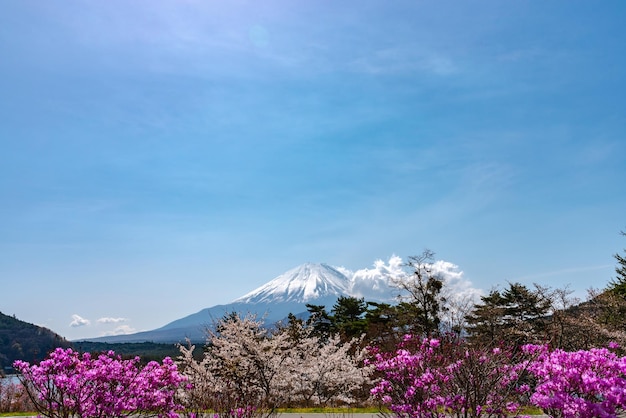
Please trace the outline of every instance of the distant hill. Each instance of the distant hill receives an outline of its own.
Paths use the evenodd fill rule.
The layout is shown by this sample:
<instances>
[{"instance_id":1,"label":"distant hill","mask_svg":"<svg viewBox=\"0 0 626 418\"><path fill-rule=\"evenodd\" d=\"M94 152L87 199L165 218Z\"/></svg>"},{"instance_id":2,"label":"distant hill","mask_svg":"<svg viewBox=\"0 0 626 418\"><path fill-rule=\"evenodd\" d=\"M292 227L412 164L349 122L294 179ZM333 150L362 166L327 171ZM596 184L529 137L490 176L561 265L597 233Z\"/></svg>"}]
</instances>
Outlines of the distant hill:
<instances>
[{"instance_id":1,"label":"distant hill","mask_svg":"<svg viewBox=\"0 0 626 418\"><path fill-rule=\"evenodd\" d=\"M133 343L107 343L97 342L77 341L79 342L72 342L73 349L80 352L99 353L107 352L111 350L123 358L133 358L137 356L141 358L141 362L145 364L150 361L162 361L166 356L174 359L180 355L180 351L177 344L165 344L149 342ZM202 355L202 346L197 346L195 354Z\"/></svg>"},{"instance_id":2,"label":"distant hill","mask_svg":"<svg viewBox=\"0 0 626 418\"><path fill-rule=\"evenodd\" d=\"M46 357L48 353L58 347L70 347L71 343L61 336L46 328L42 327L19 320L13 316L9 316L0 312L0 374L12 371L12 365L15 360L24 360L32 363L41 361Z\"/></svg>"}]
</instances>

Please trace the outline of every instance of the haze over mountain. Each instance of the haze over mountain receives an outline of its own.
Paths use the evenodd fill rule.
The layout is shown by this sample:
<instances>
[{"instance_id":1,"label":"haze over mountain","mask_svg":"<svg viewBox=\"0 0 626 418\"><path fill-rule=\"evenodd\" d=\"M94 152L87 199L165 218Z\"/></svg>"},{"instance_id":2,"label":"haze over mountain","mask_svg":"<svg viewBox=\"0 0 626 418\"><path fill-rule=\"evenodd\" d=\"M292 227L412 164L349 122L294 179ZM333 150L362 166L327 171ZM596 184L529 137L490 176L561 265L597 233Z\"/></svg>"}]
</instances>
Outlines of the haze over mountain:
<instances>
[{"instance_id":1,"label":"haze over mountain","mask_svg":"<svg viewBox=\"0 0 626 418\"><path fill-rule=\"evenodd\" d=\"M263 319L267 325L286 319L289 313L302 316L307 314L306 304L325 305L329 311L340 296L352 296L362 298L368 301L393 302L397 298L399 291L392 283L406 276L401 258L393 256L388 263L378 260L372 269L363 269L353 272L341 267L333 267L326 264L305 263L286 272L228 304L213 306L171 322L160 328L139 333L91 338L86 341L111 342L184 342L187 338L194 342L203 342L206 337L206 329L219 319L232 312L243 314L252 313ZM462 274L454 264L442 261L432 263L432 272L438 275L452 287L454 295L474 297L481 292L471 287L470 283L462 278Z\"/></svg>"}]
</instances>

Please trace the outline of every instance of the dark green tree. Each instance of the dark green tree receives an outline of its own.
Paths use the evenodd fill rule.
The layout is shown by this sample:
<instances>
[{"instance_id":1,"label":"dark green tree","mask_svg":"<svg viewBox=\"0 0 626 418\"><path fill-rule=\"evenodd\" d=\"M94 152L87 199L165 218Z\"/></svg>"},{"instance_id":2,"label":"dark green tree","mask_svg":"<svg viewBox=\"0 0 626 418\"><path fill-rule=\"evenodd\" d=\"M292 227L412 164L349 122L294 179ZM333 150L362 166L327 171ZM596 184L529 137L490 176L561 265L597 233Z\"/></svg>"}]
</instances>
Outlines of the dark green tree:
<instances>
[{"instance_id":1,"label":"dark green tree","mask_svg":"<svg viewBox=\"0 0 626 418\"><path fill-rule=\"evenodd\" d=\"M340 333L341 336L347 340L364 334L367 326L365 315L367 311L367 305L364 298L360 298L340 296L331 310L332 315L330 319L332 323L332 330Z\"/></svg>"},{"instance_id":2,"label":"dark green tree","mask_svg":"<svg viewBox=\"0 0 626 418\"><path fill-rule=\"evenodd\" d=\"M327 341L333 330L333 323L324 305L307 304L306 306L309 316L306 325L312 329L312 334L318 337L322 341Z\"/></svg>"},{"instance_id":3,"label":"dark green tree","mask_svg":"<svg viewBox=\"0 0 626 418\"><path fill-rule=\"evenodd\" d=\"M618 264L615 269L617 276L609 283L608 290L615 294L620 296L626 299L626 249L624 249L625 255L621 255L618 253L614 254L614 258L616 259ZM626 236L626 232L621 231L622 236Z\"/></svg>"},{"instance_id":4,"label":"dark green tree","mask_svg":"<svg viewBox=\"0 0 626 418\"><path fill-rule=\"evenodd\" d=\"M473 310L467 318L468 326L467 328L470 335L470 340L485 345L490 345L503 339L505 309L503 297L499 291L494 289L487 295L481 297L481 302L475 305Z\"/></svg>"},{"instance_id":5,"label":"dark green tree","mask_svg":"<svg viewBox=\"0 0 626 418\"><path fill-rule=\"evenodd\" d=\"M505 321L507 334L515 338L520 344L536 342L542 342L545 338L546 318L551 306L551 301L543 296L537 289L532 290L525 286L519 283L512 283L507 290L503 291L503 296L505 311Z\"/></svg>"},{"instance_id":6,"label":"dark green tree","mask_svg":"<svg viewBox=\"0 0 626 418\"><path fill-rule=\"evenodd\" d=\"M386 303L367 302L367 311L365 315L366 327L366 339L370 345L376 346L385 351L393 351L402 337L398 327L398 314L397 307Z\"/></svg>"},{"instance_id":7,"label":"dark green tree","mask_svg":"<svg viewBox=\"0 0 626 418\"><path fill-rule=\"evenodd\" d=\"M548 338L546 332L549 321L548 314L552 306L552 302L539 287L531 289L519 283L509 283L509 287L502 292L493 289L487 296L481 297L481 302L475 305L473 310L467 319L471 342L480 344L489 345L503 342L518 345L544 342Z\"/></svg>"}]
</instances>

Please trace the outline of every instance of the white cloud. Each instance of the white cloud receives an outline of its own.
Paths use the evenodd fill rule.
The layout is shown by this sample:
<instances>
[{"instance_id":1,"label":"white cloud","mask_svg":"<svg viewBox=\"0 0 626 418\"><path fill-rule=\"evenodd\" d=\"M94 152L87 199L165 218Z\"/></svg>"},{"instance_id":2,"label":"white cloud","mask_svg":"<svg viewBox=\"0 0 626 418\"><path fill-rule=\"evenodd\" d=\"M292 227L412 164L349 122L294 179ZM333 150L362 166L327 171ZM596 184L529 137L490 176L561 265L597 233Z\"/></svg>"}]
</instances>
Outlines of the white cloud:
<instances>
[{"instance_id":1,"label":"white cloud","mask_svg":"<svg viewBox=\"0 0 626 418\"><path fill-rule=\"evenodd\" d=\"M68 325L71 327L79 327L86 326L90 325L90 321L76 314L73 314L71 323Z\"/></svg>"},{"instance_id":2,"label":"white cloud","mask_svg":"<svg viewBox=\"0 0 626 418\"><path fill-rule=\"evenodd\" d=\"M439 260L429 265L431 273L444 281L444 289L442 294L447 300L446 306L447 310L442 313L442 321L449 326L461 326L465 321L465 317L476 303L480 302L480 297L484 292L480 289L474 288L469 280L464 277L464 273L460 271L458 266L447 261Z\"/></svg>"},{"instance_id":3,"label":"white cloud","mask_svg":"<svg viewBox=\"0 0 626 418\"><path fill-rule=\"evenodd\" d=\"M352 272L344 268L337 268L350 279L349 293L353 296L372 301L389 302L396 302L401 290L393 284L408 277L408 273L405 269L404 263L401 257L394 255L386 262L379 260L375 261L373 268L359 270ZM442 279L445 284L445 297L454 304L469 303L475 303L483 293L482 289L474 288L471 282L464 277L464 273L460 271L458 266L450 262L439 260L429 265L432 274Z\"/></svg>"},{"instance_id":4,"label":"white cloud","mask_svg":"<svg viewBox=\"0 0 626 418\"><path fill-rule=\"evenodd\" d=\"M120 318L106 317L102 317L97 320L98 323L109 324L114 323L118 323L127 321L127 319L126 318L118 317Z\"/></svg>"},{"instance_id":5,"label":"white cloud","mask_svg":"<svg viewBox=\"0 0 626 418\"><path fill-rule=\"evenodd\" d=\"M440 260L431 264L430 267L433 274L441 278L445 284L449 292L448 298L458 301L468 298L477 301L479 297L483 294L483 290L472 287L472 283L464 277L463 271L459 271L459 267L456 265L446 261Z\"/></svg>"},{"instance_id":6,"label":"white cloud","mask_svg":"<svg viewBox=\"0 0 626 418\"><path fill-rule=\"evenodd\" d=\"M381 260L376 260L373 268L357 270L350 277L350 286L349 291L353 296L372 301L387 302L392 302L396 297L398 293L398 289L392 286L393 281L406 275L402 267L403 263L400 257L394 255L389 258L388 264Z\"/></svg>"},{"instance_id":7,"label":"white cloud","mask_svg":"<svg viewBox=\"0 0 626 418\"><path fill-rule=\"evenodd\" d=\"M118 335L122 335L131 334L136 332L136 329L135 329L128 325L122 325L111 331L108 331L103 334L105 336Z\"/></svg>"}]
</instances>

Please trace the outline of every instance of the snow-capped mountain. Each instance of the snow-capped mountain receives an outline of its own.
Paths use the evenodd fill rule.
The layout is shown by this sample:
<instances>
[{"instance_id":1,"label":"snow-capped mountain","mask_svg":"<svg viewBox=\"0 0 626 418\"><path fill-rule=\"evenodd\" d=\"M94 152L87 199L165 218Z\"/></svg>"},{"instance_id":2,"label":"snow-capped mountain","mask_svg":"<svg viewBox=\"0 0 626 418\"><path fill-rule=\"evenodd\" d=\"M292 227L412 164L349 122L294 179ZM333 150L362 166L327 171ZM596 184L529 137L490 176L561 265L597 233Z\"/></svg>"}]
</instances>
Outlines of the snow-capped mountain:
<instances>
[{"instance_id":1,"label":"snow-capped mountain","mask_svg":"<svg viewBox=\"0 0 626 418\"><path fill-rule=\"evenodd\" d=\"M286 272L260 287L237 299L232 303L281 303L286 302L309 303L330 298L335 299L349 293L350 279L335 268L324 264L306 263Z\"/></svg>"},{"instance_id":2,"label":"snow-capped mountain","mask_svg":"<svg viewBox=\"0 0 626 418\"><path fill-rule=\"evenodd\" d=\"M290 313L299 316L305 316L307 312L306 304L325 305L329 311L340 296L349 296L350 279L336 268L323 264L305 263L279 276L262 286L228 304L213 306L174 321L156 330L124 335L109 336L90 339L90 341L117 342L141 342L145 341L162 342L184 342L187 338L197 343L205 340L207 331L216 321L233 312L244 315L249 313L256 314L258 318L263 318L266 324L273 324L286 319Z\"/></svg>"},{"instance_id":3,"label":"snow-capped mountain","mask_svg":"<svg viewBox=\"0 0 626 418\"><path fill-rule=\"evenodd\" d=\"M211 307L171 322L158 329L138 333L94 338L89 341L118 342L184 342L187 338L194 342L204 342L207 330L218 320L231 313L236 312L242 315L252 313L269 325L285 320L289 313L299 316L307 316L306 304L323 305L330 311L340 296L350 296L362 298L368 301L391 302L397 299L398 289L392 283L406 276L401 258L393 255L387 263L379 260L374 263L373 268L357 270L353 272L342 267L334 267L324 264L306 263L290 270L228 304ZM442 261L438 261L431 265L433 273L439 275L451 288L458 297L477 297L481 292L472 287L470 282L463 278L463 274L456 265Z\"/></svg>"}]
</instances>

